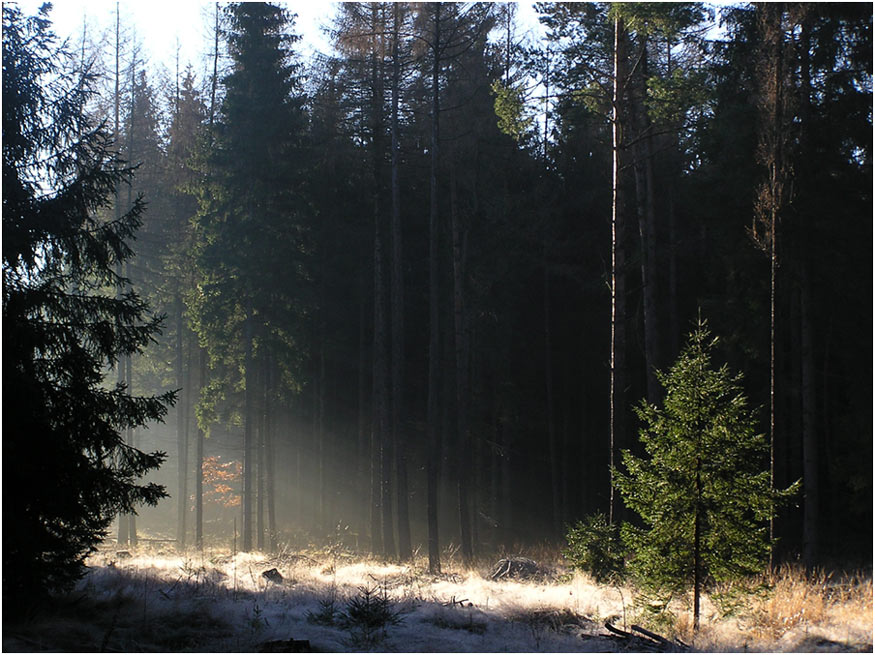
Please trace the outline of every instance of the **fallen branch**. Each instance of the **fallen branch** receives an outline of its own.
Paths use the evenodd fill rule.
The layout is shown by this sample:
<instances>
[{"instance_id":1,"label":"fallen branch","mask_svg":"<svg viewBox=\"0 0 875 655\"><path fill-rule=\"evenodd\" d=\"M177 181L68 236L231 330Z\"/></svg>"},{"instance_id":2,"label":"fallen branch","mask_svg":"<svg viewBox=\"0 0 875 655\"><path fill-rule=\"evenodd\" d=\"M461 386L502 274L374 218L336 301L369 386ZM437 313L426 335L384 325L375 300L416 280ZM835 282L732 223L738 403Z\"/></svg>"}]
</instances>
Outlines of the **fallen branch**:
<instances>
[{"instance_id":1,"label":"fallen branch","mask_svg":"<svg viewBox=\"0 0 875 655\"><path fill-rule=\"evenodd\" d=\"M605 628L616 638L620 638L626 641L632 641L638 646L645 646L649 648L664 652L676 652L689 650L689 646L679 640L670 640L656 633L652 632L637 625L631 625L631 632L627 632L616 627L606 621L604 624Z\"/></svg>"}]
</instances>

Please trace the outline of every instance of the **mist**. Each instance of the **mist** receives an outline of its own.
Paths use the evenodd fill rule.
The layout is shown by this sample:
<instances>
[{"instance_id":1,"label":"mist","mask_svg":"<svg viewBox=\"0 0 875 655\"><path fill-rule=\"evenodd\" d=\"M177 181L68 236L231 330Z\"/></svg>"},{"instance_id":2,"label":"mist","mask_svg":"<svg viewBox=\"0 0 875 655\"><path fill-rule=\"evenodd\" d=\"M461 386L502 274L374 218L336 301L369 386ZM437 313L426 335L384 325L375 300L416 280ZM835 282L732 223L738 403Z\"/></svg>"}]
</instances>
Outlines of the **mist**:
<instances>
[{"instance_id":1,"label":"mist","mask_svg":"<svg viewBox=\"0 0 875 655\"><path fill-rule=\"evenodd\" d=\"M610 649L853 649L870 644L872 516L871 4L715 6L699 4L338 3L321 17L328 28L316 37L312 10L298 20L295 4L233 3L200 6L199 18L164 7L164 36L179 29L185 48L149 38L153 20L119 4L75 25L65 12L4 4L4 321L4 616L16 621L15 649L73 648L74 642L39 636L35 621L72 620L91 649L589 650ZM129 608L169 620L174 613L217 630L163 639ZM360 631L362 611L379 613L379 629ZM76 593L95 611L76 617Z\"/></svg>"}]
</instances>

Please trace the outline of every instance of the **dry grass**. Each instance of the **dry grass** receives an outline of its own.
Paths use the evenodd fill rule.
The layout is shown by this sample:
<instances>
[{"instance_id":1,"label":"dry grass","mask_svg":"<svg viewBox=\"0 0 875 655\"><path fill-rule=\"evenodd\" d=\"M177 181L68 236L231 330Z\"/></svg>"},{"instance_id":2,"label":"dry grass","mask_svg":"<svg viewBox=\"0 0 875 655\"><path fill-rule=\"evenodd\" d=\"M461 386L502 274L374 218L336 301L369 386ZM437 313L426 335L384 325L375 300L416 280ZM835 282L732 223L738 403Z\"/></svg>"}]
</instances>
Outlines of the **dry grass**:
<instances>
[{"instance_id":1,"label":"dry grass","mask_svg":"<svg viewBox=\"0 0 875 655\"><path fill-rule=\"evenodd\" d=\"M723 603L724 611L716 621L705 624L694 642L698 649L717 651L744 650L794 652L819 651L850 652L871 652L873 629L873 589L871 575L847 575L828 573L823 571L807 572L797 567L784 566L775 572L721 590L731 601ZM739 643L739 634L744 635L743 643Z\"/></svg>"},{"instance_id":2,"label":"dry grass","mask_svg":"<svg viewBox=\"0 0 875 655\"><path fill-rule=\"evenodd\" d=\"M720 588L703 597L700 632L693 633L690 598L675 598L662 615L649 612L633 587L600 586L584 574L569 569L556 548L518 548L478 560L472 568L463 567L456 547L446 547L442 575L430 575L422 552L406 565L361 556L343 549L285 551L272 555L217 551L175 553L170 548L143 546L123 554L110 545L89 560L95 568L74 596L76 602L56 614L50 622L23 626L4 636L4 650L104 650L246 650L276 633L296 636L322 630L324 645L338 628L317 626L305 620L307 613L319 612L320 601L330 597L342 604L363 587L384 589L400 609L417 613L398 643L410 650L546 650L609 649L617 645L606 638L603 622L608 619L620 628L637 622L667 637L678 637L700 652L847 652L872 650L873 585L870 575L809 574L788 566L774 573ZM530 579L490 580L488 574L498 556L528 556L550 573ZM276 566L284 577L283 585L269 584L259 573Z\"/></svg>"}]
</instances>

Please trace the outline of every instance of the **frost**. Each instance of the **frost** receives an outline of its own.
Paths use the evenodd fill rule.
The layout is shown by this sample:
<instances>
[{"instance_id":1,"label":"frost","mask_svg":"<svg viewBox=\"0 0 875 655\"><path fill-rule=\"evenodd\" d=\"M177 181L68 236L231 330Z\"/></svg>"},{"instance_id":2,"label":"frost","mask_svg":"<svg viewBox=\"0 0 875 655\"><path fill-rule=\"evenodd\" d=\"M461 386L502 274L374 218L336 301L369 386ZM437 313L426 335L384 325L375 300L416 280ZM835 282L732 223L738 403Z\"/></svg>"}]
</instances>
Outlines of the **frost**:
<instances>
[{"instance_id":1,"label":"frost","mask_svg":"<svg viewBox=\"0 0 875 655\"><path fill-rule=\"evenodd\" d=\"M129 558L119 559L114 549L100 551L89 560L89 572L53 619L34 620L25 627L4 630L3 650L255 652L276 642L297 644L306 641L313 651L452 652L578 652L618 650L602 626L608 617L621 627L633 590L597 585L581 574L531 579L490 579L490 569L430 576L422 566L391 564L369 560L285 553L277 556L209 551L177 555L134 550ZM694 647L704 651L747 650L756 651L847 650L869 646L872 638L870 600L867 615L849 614L850 605L844 603L841 616L822 610L823 623L807 624L799 618L784 634L753 633L736 618L723 618L710 602ZM262 573L274 569L283 578L266 579Z\"/></svg>"}]
</instances>

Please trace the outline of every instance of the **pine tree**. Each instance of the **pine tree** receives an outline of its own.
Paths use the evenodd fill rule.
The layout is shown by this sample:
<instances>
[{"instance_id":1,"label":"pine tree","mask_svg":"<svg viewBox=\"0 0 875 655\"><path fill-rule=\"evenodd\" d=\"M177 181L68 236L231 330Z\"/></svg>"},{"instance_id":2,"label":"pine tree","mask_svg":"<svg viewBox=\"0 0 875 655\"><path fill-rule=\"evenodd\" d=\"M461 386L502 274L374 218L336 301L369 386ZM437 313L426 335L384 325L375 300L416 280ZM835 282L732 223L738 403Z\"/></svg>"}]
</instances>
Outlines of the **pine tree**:
<instances>
[{"instance_id":1,"label":"pine tree","mask_svg":"<svg viewBox=\"0 0 875 655\"><path fill-rule=\"evenodd\" d=\"M163 452L144 453L125 443L123 431L162 417L174 394L146 398L132 397L124 383L108 384L105 371L143 348L159 327L160 318L149 316L147 305L114 270L133 254L129 244L141 222L143 203L136 200L129 211L108 222L101 219L98 211L109 206L116 185L130 180L132 171L121 166L112 153L112 139L103 126L91 125L86 109L95 79L89 72L69 69L70 54L56 43L45 6L36 17L25 18L16 6L3 6L3 453L4 457L3 544L3 586L5 614L20 611L47 592L69 588L84 571L83 560L99 543L117 512L131 513L141 503L154 504L165 495L162 486L139 483L139 478L162 463Z\"/></svg>"},{"instance_id":2,"label":"pine tree","mask_svg":"<svg viewBox=\"0 0 875 655\"><path fill-rule=\"evenodd\" d=\"M616 472L615 483L629 509L639 514L644 527L623 524L622 535L632 554L630 568L645 586L659 593L685 593L692 587L694 624L698 628L701 590L707 583L725 581L759 571L767 560L770 544L767 523L777 505L795 493L797 484L783 491L771 491L768 463L768 444L763 435L756 432L756 417L741 389L742 375L731 376L726 365L714 370L710 361L717 339L711 339L705 322L700 319L684 350L668 373L657 374L665 393L663 408L642 401L636 412L643 425L639 436L648 457L641 458L623 450L626 473Z\"/></svg>"}]
</instances>

